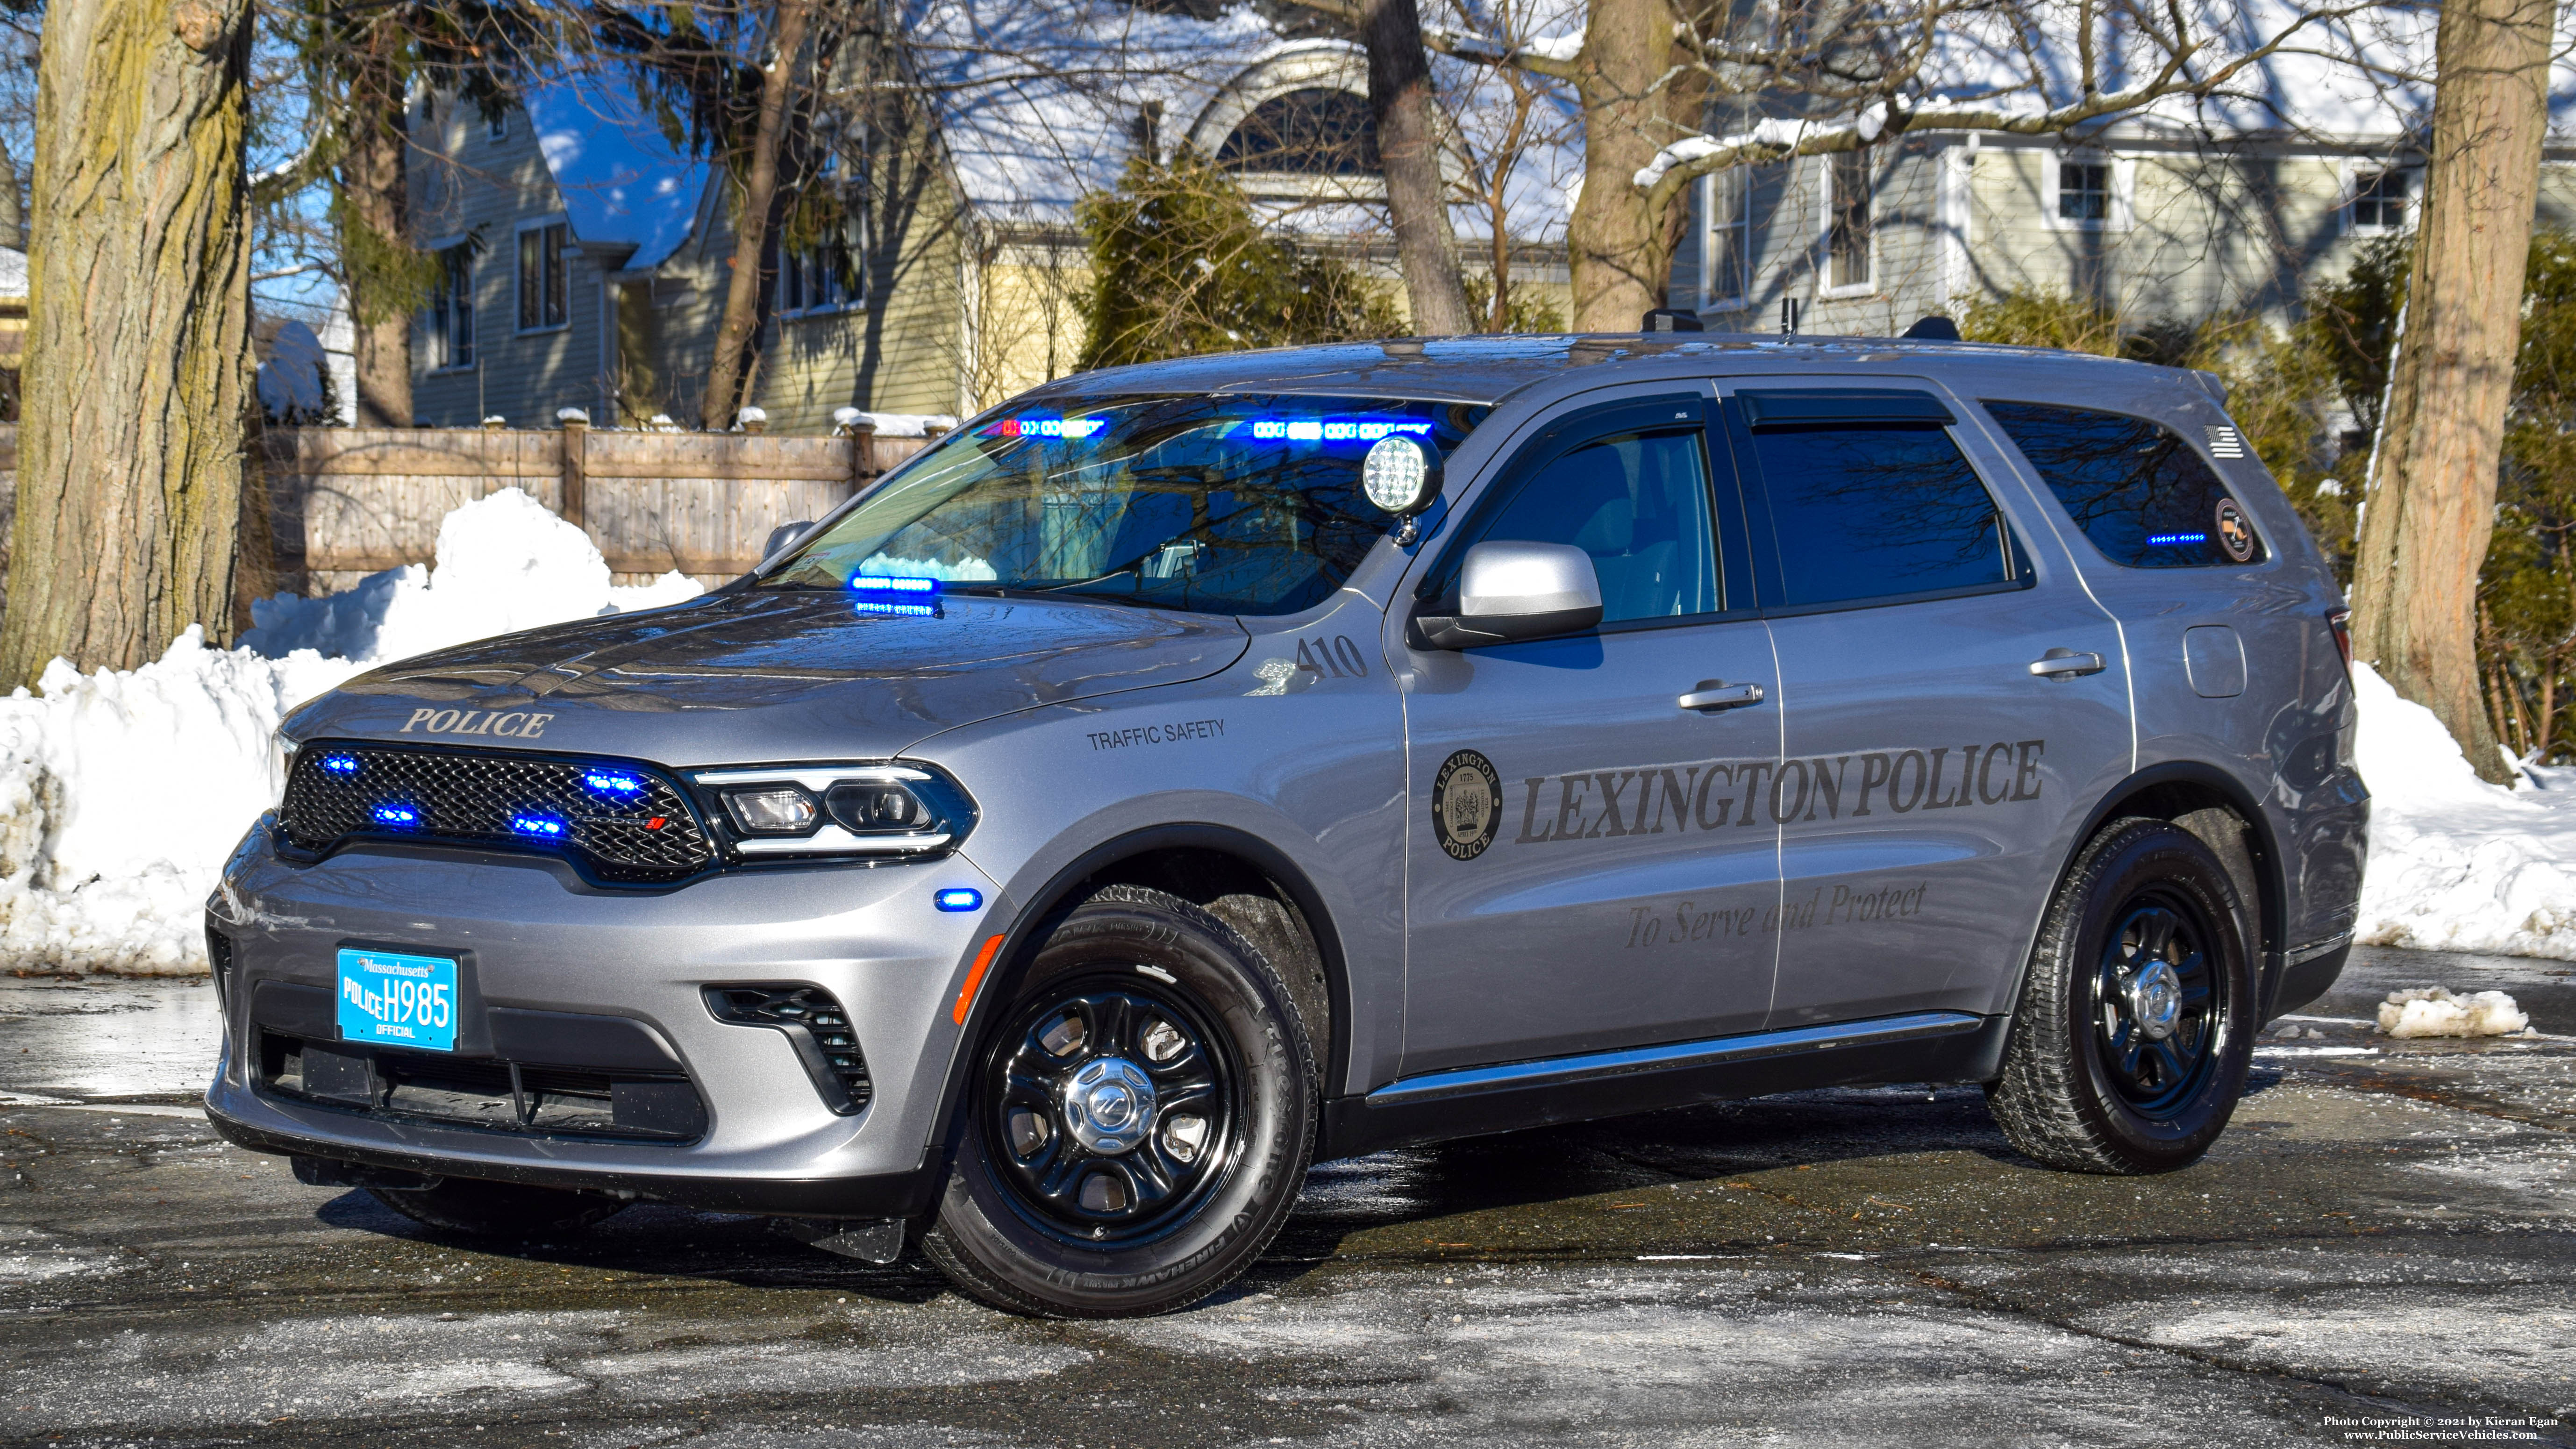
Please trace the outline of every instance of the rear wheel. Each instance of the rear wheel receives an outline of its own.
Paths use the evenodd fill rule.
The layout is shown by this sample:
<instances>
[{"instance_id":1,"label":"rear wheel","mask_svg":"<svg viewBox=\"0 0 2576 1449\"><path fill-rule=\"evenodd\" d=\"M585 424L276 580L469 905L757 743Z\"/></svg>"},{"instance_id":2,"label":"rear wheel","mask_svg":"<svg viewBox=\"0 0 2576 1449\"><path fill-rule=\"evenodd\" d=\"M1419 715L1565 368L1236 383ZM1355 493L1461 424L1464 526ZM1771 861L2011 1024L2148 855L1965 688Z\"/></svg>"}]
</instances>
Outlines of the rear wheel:
<instances>
[{"instance_id":1,"label":"rear wheel","mask_svg":"<svg viewBox=\"0 0 2576 1449\"><path fill-rule=\"evenodd\" d=\"M2115 1174L2171 1171L2198 1159L2224 1129L2242 1090L2252 1050L2255 983L2244 907L2221 860L2197 836L2162 820L2127 819L2107 826L2083 851L2050 907L2012 1027L2001 1078L1987 1089L1991 1109L2012 1144L2034 1159L2068 1170Z\"/></svg>"},{"instance_id":2,"label":"rear wheel","mask_svg":"<svg viewBox=\"0 0 2576 1449\"><path fill-rule=\"evenodd\" d=\"M399 1214L434 1228L483 1236L529 1238L584 1229L617 1213L627 1204L621 1199L596 1194L477 1179L447 1178L430 1187L414 1189L370 1188L377 1200Z\"/></svg>"},{"instance_id":3,"label":"rear wheel","mask_svg":"<svg viewBox=\"0 0 2576 1449\"><path fill-rule=\"evenodd\" d=\"M925 1255L965 1292L1005 1310L1049 1316L1100 1317L1149 1314L1187 1307L1245 1270L1284 1224L1310 1157L1316 1112L1311 1050L1285 982L1255 948L1213 915L1179 898L1137 886L1111 886L1086 899L1051 932L1010 1004L995 1016L976 1056L951 1174L934 1224L921 1239Z\"/></svg>"}]
</instances>

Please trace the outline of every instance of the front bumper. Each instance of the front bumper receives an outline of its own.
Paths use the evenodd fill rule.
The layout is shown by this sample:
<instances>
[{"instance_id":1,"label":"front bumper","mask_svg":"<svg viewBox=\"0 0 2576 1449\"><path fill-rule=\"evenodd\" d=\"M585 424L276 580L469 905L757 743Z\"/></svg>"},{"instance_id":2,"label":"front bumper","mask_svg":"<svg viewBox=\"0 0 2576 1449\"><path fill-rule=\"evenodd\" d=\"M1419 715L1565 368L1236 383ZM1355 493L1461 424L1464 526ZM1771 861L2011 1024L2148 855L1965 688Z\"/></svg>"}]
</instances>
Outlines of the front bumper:
<instances>
[{"instance_id":1,"label":"front bumper","mask_svg":"<svg viewBox=\"0 0 2576 1449\"><path fill-rule=\"evenodd\" d=\"M407 1171L606 1191L713 1209L827 1216L889 1216L919 1211L935 1188L943 1109L961 1032L951 1012L977 945L1008 919L997 886L958 855L925 862L774 867L712 876L669 891L598 890L547 859L428 849L358 848L306 866L277 858L261 826L236 853L210 906L225 1007L225 1052L206 1104L218 1131L245 1147ZM495 1008L626 1018L667 1044L703 1105L703 1132L690 1141L637 1141L576 1132L482 1129L306 1099L264 1085L254 1002L335 990L337 951L350 944L451 956L460 962L459 1057L495 1050L485 1014ZM856 1114L832 1110L787 1033L717 1019L703 989L739 983L810 983L839 998L865 1056L873 1095ZM991 902L983 912L939 912L935 890L973 885ZM327 1049L331 1027L297 1029ZM261 997L264 981L304 990Z\"/></svg>"}]
</instances>

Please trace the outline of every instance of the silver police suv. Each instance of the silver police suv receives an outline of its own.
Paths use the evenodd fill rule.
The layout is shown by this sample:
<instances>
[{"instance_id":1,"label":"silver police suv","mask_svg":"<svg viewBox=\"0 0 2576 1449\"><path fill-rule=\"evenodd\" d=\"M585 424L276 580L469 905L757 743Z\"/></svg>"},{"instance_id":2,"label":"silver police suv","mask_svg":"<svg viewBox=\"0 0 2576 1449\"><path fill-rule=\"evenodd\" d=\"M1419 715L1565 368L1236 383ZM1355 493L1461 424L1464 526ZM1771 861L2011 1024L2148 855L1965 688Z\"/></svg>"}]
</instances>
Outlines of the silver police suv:
<instances>
[{"instance_id":1,"label":"silver police suv","mask_svg":"<svg viewBox=\"0 0 2576 1449\"><path fill-rule=\"evenodd\" d=\"M472 643L377 669L289 716L285 794L229 860L207 924L228 1031L207 1107L225 1135L444 1230L554 1235L641 1200L775 1216L807 1242L886 1262L911 1242L970 1295L1027 1314L1123 1315L1184 1307L1239 1275L1279 1230L1314 1160L1828 1083L1976 1081L2018 1149L2064 1170L2149 1174L2193 1162L2228 1123L2260 1024L2321 994L2346 956L2365 849L2341 594L2203 374L1940 340L1775 340L1685 334L1396 341L1194 359L1069 377L976 418L699 601Z\"/></svg>"}]
</instances>

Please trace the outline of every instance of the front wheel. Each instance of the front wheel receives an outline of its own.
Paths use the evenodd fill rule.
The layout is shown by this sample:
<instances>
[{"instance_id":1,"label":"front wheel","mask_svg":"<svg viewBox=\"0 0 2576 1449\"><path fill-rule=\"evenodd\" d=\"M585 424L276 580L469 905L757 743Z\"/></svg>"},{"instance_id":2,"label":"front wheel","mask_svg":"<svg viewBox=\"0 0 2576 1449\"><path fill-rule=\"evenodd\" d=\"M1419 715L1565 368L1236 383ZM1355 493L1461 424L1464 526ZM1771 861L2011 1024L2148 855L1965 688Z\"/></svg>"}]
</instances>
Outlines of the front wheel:
<instances>
[{"instance_id":1,"label":"front wheel","mask_svg":"<svg viewBox=\"0 0 2576 1449\"><path fill-rule=\"evenodd\" d=\"M1310 1159L1316 1116L1312 1050L1282 977L1243 937L1205 910L1161 891L1113 885L1084 900L1048 935L1012 1001L996 1015L975 1060L951 1173L934 1223L920 1242L926 1256L966 1293L1008 1311L1046 1316L1103 1317L1155 1314L1188 1306L1241 1274L1283 1226Z\"/></svg>"},{"instance_id":2,"label":"front wheel","mask_svg":"<svg viewBox=\"0 0 2576 1449\"><path fill-rule=\"evenodd\" d=\"M1987 1088L1990 1108L2012 1145L2036 1160L2067 1170L2112 1174L2173 1171L2198 1159L2224 1130L2243 1088L2253 1046L2255 982L2244 909L2222 861L2195 835L2162 820L2126 819L2108 825L2085 847L2050 906L2011 1029L2001 1078Z\"/></svg>"}]
</instances>

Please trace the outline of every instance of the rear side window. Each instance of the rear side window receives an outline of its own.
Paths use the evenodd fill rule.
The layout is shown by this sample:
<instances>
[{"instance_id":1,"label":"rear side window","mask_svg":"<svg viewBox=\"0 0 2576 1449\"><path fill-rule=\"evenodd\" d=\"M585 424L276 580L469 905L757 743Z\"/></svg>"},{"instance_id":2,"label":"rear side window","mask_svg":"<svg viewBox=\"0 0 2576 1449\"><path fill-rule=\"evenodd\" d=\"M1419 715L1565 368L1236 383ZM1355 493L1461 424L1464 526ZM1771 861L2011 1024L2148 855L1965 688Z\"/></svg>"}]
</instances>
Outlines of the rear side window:
<instances>
[{"instance_id":1,"label":"rear side window","mask_svg":"<svg viewBox=\"0 0 2576 1449\"><path fill-rule=\"evenodd\" d=\"M2008 530L1991 497L1944 429L1936 425L1816 423L1785 426L1758 420L1745 432L1777 538L1779 597L1765 602L1788 608L1860 603L2017 584L2023 577Z\"/></svg>"},{"instance_id":2,"label":"rear side window","mask_svg":"<svg viewBox=\"0 0 2576 1449\"><path fill-rule=\"evenodd\" d=\"M2266 551L2243 511L2205 459L2176 431L2150 420L2106 411L2057 405L1986 400L1982 405L2011 439L2097 549L2115 563L2136 568L2235 567L2262 561Z\"/></svg>"}]
</instances>

